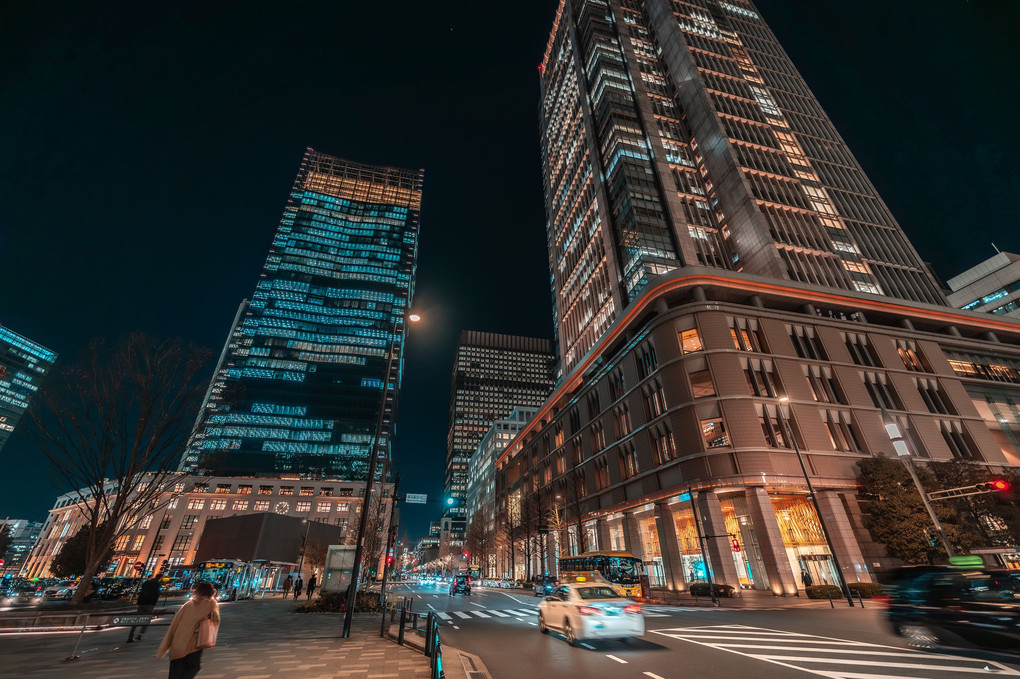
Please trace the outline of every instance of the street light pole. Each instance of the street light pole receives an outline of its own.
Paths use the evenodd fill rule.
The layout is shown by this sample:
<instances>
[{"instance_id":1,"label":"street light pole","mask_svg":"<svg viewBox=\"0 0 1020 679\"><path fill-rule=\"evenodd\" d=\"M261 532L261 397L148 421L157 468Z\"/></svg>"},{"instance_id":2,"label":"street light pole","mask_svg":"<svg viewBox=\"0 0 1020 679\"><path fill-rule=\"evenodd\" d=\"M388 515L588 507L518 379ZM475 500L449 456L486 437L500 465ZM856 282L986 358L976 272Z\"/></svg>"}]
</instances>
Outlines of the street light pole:
<instances>
[{"instance_id":1,"label":"street light pole","mask_svg":"<svg viewBox=\"0 0 1020 679\"><path fill-rule=\"evenodd\" d=\"M382 578L380 589L380 608L383 610L380 636L384 635L386 620L385 598L386 594L387 573L389 569L388 557L396 535L397 527L395 523L396 511L396 506L398 499L399 477L399 473L395 474L393 493L391 499L391 506L389 520L389 527L385 553L384 554L384 562Z\"/></svg>"},{"instance_id":2,"label":"street light pole","mask_svg":"<svg viewBox=\"0 0 1020 679\"><path fill-rule=\"evenodd\" d=\"M896 452L898 457L903 461L912 479L947 554L951 559L957 555L945 533L942 525L930 503L928 495L918 477L912 459L908 444L901 434L897 423L883 407L881 413L883 424Z\"/></svg>"},{"instance_id":3,"label":"street light pole","mask_svg":"<svg viewBox=\"0 0 1020 679\"><path fill-rule=\"evenodd\" d=\"M305 557L307 538L311 523L311 521L307 518L302 520L306 525L306 529L302 538L302 546L298 569L298 577L300 578L303 573L303 565Z\"/></svg>"},{"instance_id":4,"label":"street light pole","mask_svg":"<svg viewBox=\"0 0 1020 679\"><path fill-rule=\"evenodd\" d=\"M360 518L350 585L348 589L345 615L343 622L341 638L349 638L361 572L361 564L364 548L364 535L366 531L380 445L390 378L397 341L397 332L399 317L394 320L386 367L384 375L378 420L372 447L371 445L369 467L366 482L364 499ZM421 319L417 314L410 314L407 319L414 323Z\"/></svg>"},{"instance_id":5,"label":"street light pole","mask_svg":"<svg viewBox=\"0 0 1020 679\"><path fill-rule=\"evenodd\" d=\"M835 549L832 542L824 517L817 500L816 494L807 471L803 456L795 437L784 413L780 412L780 418L784 433L784 436L788 436L793 445L811 500L819 520L826 543L833 560L841 588L851 608L855 605ZM779 399L781 404L789 402L789 398L785 396Z\"/></svg>"}]
</instances>

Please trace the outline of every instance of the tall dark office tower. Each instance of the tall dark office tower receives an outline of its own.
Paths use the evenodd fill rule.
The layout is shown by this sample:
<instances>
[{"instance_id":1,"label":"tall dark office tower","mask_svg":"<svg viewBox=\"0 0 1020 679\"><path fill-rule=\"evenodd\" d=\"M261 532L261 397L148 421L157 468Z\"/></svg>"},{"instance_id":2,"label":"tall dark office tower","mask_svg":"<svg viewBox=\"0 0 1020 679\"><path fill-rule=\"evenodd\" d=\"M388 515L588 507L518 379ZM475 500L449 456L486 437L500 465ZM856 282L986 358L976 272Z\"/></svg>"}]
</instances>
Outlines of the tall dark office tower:
<instances>
[{"instance_id":1,"label":"tall dark office tower","mask_svg":"<svg viewBox=\"0 0 1020 679\"><path fill-rule=\"evenodd\" d=\"M293 473L357 480L365 478L385 388L382 452L388 459L403 364L404 321L413 296L423 172L357 164L309 149L305 154L260 279L250 302L242 305L220 359L195 438L181 465L184 470L201 469L222 474ZM390 350L395 352L389 375L385 374Z\"/></svg>"},{"instance_id":2,"label":"tall dark office tower","mask_svg":"<svg viewBox=\"0 0 1020 679\"><path fill-rule=\"evenodd\" d=\"M0 450L2 450L22 415L28 408L32 398L39 388L41 382L57 358L57 354L0 325Z\"/></svg>"},{"instance_id":3,"label":"tall dark office tower","mask_svg":"<svg viewBox=\"0 0 1020 679\"><path fill-rule=\"evenodd\" d=\"M446 514L455 519L453 533L462 533L466 511L465 506L468 478L468 462L485 434L496 420L506 419L516 406L539 407L551 394L555 381L555 358L550 340L472 331L463 331L459 339L452 377L445 485L445 495L447 503Z\"/></svg>"},{"instance_id":4,"label":"tall dark office tower","mask_svg":"<svg viewBox=\"0 0 1020 679\"><path fill-rule=\"evenodd\" d=\"M704 266L839 289L942 305L946 302L939 287L761 16L748 0L562 0L541 66L541 133L549 251L557 338L566 375L655 276L684 266Z\"/></svg>"}]
</instances>

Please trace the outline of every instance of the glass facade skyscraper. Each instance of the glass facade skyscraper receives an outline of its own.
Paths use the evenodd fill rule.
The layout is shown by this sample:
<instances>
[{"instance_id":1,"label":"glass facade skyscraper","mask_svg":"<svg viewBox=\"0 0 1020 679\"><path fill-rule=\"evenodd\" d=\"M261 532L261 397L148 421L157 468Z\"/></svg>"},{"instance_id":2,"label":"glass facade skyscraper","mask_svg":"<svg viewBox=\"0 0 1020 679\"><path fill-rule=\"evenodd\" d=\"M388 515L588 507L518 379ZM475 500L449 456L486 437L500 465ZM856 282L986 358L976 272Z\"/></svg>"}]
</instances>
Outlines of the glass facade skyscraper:
<instances>
[{"instance_id":1,"label":"glass facade skyscraper","mask_svg":"<svg viewBox=\"0 0 1020 679\"><path fill-rule=\"evenodd\" d=\"M755 7L746 0L562 0L541 66L541 135L548 234L557 338L565 375L655 276L683 267L711 267L832 288L946 305L939 287Z\"/></svg>"},{"instance_id":2,"label":"glass facade skyscraper","mask_svg":"<svg viewBox=\"0 0 1020 679\"><path fill-rule=\"evenodd\" d=\"M473 331L463 331L459 338L452 377L445 483L445 498L454 502L446 505L446 515L454 519L453 532L460 535L464 529L468 480L468 464L478 445L495 421L507 418L516 407L538 407L549 397L555 384L555 358L550 340Z\"/></svg>"},{"instance_id":3,"label":"glass facade skyscraper","mask_svg":"<svg viewBox=\"0 0 1020 679\"><path fill-rule=\"evenodd\" d=\"M32 398L39 388L40 384L57 358L57 354L34 342L0 325L0 450L2 450L22 415L28 408Z\"/></svg>"},{"instance_id":4,"label":"glass facade skyscraper","mask_svg":"<svg viewBox=\"0 0 1020 679\"><path fill-rule=\"evenodd\" d=\"M414 290L423 172L358 164L309 149L305 154L252 300L242 305L220 359L195 436L183 460L182 469L231 474L297 474L355 480L366 478L380 407L384 408L380 454L388 459L402 372L405 323ZM389 375L385 374L390 350L395 351Z\"/></svg>"}]
</instances>

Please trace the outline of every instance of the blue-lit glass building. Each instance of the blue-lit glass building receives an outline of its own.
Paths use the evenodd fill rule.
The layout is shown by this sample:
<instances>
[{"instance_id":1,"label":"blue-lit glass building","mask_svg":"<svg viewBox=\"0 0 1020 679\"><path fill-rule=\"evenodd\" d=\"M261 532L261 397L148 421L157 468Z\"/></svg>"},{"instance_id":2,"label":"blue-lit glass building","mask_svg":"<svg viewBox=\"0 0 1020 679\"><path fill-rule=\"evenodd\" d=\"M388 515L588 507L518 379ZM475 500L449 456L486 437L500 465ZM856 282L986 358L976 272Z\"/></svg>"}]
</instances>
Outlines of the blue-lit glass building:
<instances>
[{"instance_id":1,"label":"blue-lit glass building","mask_svg":"<svg viewBox=\"0 0 1020 679\"><path fill-rule=\"evenodd\" d=\"M0 450L2 450L22 415L27 409L41 382L57 358L57 354L0 325Z\"/></svg>"},{"instance_id":2,"label":"blue-lit glass building","mask_svg":"<svg viewBox=\"0 0 1020 679\"><path fill-rule=\"evenodd\" d=\"M195 435L180 466L185 470L235 475L288 473L355 480L365 479L386 379L388 383L381 452L388 457L403 363L404 322L413 296L423 172L359 164L307 149L253 297L241 305L221 357ZM389 375L385 375L390 347L395 351Z\"/></svg>"}]
</instances>

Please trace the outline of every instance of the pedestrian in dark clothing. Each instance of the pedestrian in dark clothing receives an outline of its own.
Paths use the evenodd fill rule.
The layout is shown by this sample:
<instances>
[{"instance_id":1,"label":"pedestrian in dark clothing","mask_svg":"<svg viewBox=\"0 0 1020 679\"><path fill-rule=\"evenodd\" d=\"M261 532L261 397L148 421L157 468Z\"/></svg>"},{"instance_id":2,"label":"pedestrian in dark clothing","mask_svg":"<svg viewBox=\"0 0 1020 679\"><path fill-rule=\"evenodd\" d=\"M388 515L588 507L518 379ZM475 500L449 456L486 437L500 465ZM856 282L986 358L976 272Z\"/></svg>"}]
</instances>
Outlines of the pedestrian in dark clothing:
<instances>
[{"instance_id":1,"label":"pedestrian in dark clothing","mask_svg":"<svg viewBox=\"0 0 1020 679\"><path fill-rule=\"evenodd\" d=\"M812 587L813 579L809 572L804 568L801 575L802 581L805 587Z\"/></svg>"},{"instance_id":2,"label":"pedestrian in dark clothing","mask_svg":"<svg viewBox=\"0 0 1020 679\"><path fill-rule=\"evenodd\" d=\"M299 575L294 587L294 599L297 600L300 596L302 592L303 586L303 580Z\"/></svg>"},{"instance_id":3,"label":"pedestrian in dark clothing","mask_svg":"<svg viewBox=\"0 0 1020 679\"><path fill-rule=\"evenodd\" d=\"M284 580L283 585L283 597L286 598L288 597L293 583L290 575Z\"/></svg>"},{"instance_id":4,"label":"pedestrian in dark clothing","mask_svg":"<svg viewBox=\"0 0 1020 679\"><path fill-rule=\"evenodd\" d=\"M154 575L143 583L140 588L137 600L137 612L140 614L152 614L154 607L158 602L161 591L160 578ZM143 640L145 634L148 628L147 624L141 626L140 632L135 636L136 625L130 628L127 643Z\"/></svg>"},{"instance_id":5,"label":"pedestrian in dark clothing","mask_svg":"<svg viewBox=\"0 0 1020 679\"><path fill-rule=\"evenodd\" d=\"M312 597L317 584L317 579L315 574L313 573L309 580L307 587L307 598L310 600Z\"/></svg>"}]
</instances>

